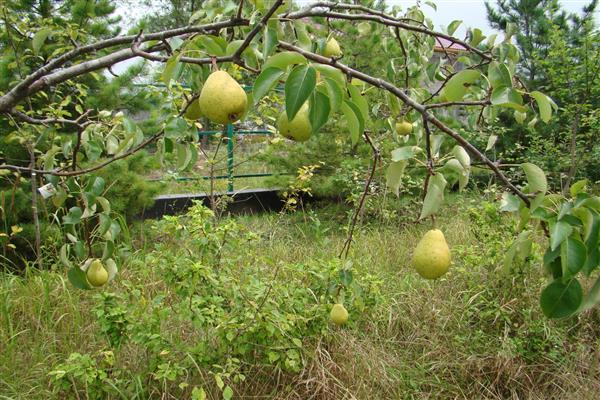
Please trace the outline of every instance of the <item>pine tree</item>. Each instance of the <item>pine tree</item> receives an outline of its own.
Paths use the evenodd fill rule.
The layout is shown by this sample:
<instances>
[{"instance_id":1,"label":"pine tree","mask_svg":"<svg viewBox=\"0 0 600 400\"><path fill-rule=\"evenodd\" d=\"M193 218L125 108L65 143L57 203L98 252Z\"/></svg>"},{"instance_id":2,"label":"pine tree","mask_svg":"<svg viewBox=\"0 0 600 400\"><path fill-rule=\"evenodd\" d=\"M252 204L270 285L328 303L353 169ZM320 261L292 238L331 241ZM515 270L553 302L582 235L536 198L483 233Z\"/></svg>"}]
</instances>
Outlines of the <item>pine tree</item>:
<instances>
[{"instance_id":1,"label":"pine tree","mask_svg":"<svg viewBox=\"0 0 600 400\"><path fill-rule=\"evenodd\" d=\"M556 28L568 33L570 41L576 42L580 32L587 21L593 18L593 13L597 6L598 0L591 0L590 4L584 7L582 15L569 13L562 9L559 0L497 0L496 7L486 1L487 17L492 27L501 30L505 30L509 24L513 24L517 27L516 41L522 55L520 65L530 84L544 79L544 75L535 59L537 55L542 57L548 52L550 45L550 32Z\"/></svg>"}]
</instances>

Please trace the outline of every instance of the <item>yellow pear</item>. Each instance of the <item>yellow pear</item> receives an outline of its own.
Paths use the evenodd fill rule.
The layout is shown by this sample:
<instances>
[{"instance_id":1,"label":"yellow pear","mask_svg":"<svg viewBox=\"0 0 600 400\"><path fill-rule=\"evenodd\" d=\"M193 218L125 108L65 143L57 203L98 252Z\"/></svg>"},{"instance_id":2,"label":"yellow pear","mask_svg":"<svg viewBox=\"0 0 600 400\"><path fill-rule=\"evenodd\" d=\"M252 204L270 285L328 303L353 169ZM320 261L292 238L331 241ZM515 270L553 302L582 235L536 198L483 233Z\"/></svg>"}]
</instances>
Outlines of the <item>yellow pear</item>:
<instances>
[{"instance_id":1,"label":"yellow pear","mask_svg":"<svg viewBox=\"0 0 600 400\"><path fill-rule=\"evenodd\" d=\"M412 131L413 127L412 123L409 122L405 120L402 120L397 122L395 127L396 129L397 134L402 136L410 134Z\"/></svg>"},{"instance_id":2,"label":"yellow pear","mask_svg":"<svg viewBox=\"0 0 600 400\"><path fill-rule=\"evenodd\" d=\"M202 115L199 104L198 99L196 99L188 106L183 116L187 119L194 121L198 120L201 116Z\"/></svg>"},{"instance_id":3,"label":"yellow pear","mask_svg":"<svg viewBox=\"0 0 600 400\"><path fill-rule=\"evenodd\" d=\"M348 320L349 315L348 312L342 304L336 303L332 308L330 314L330 320L334 323L339 326L344 325Z\"/></svg>"},{"instance_id":4,"label":"yellow pear","mask_svg":"<svg viewBox=\"0 0 600 400\"><path fill-rule=\"evenodd\" d=\"M285 109L281 114L278 120L278 129L280 134L285 137L299 142L303 142L309 139L312 133L312 126L309 119L309 108L308 103L304 103L293 119L289 122Z\"/></svg>"},{"instance_id":5,"label":"yellow pear","mask_svg":"<svg viewBox=\"0 0 600 400\"><path fill-rule=\"evenodd\" d=\"M415 248L412 261L415 269L421 276L427 279L436 279L442 276L448 271L451 261L451 257L450 250L443 234L440 230L436 229L427 232Z\"/></svg>"},{"instance_id":6,"label":"yellow pear","mask_svg":"<svg viewBox=\"0 0 600 400\"><path fill-rule=\"evenodd\" d=\"M204 84L198 101L200 110L204 116L208 118L211 122L222 124L232 123L238 120L245 114L247 107L247 96L243 88L225 71L216 71L209 76Z\"/></svg>"},{"instance_id":7,"label":"yellow pear","mask_svg":"<svg viewBox=\"0 0 600 400\"><path fill-rule=\"evenodd\" d=\"M109 276L108 272L103 265L100 260L94 260L89 267L87 271L87 278L89 282L92 286L99 287L104 285L108 280Z\"/></svg>"},{"instance_id":8,"label":"yellow pear","mask_svg":"<svg viewBox=\"0 0 600 400\"><path fill-rule=\"evenodd\" d=\"M323 54L326 57L340 57L342 56L342 52L340 47L339 44L336 39L332 37L327 42L324 49Z\"/></svg>"}]
</instances>

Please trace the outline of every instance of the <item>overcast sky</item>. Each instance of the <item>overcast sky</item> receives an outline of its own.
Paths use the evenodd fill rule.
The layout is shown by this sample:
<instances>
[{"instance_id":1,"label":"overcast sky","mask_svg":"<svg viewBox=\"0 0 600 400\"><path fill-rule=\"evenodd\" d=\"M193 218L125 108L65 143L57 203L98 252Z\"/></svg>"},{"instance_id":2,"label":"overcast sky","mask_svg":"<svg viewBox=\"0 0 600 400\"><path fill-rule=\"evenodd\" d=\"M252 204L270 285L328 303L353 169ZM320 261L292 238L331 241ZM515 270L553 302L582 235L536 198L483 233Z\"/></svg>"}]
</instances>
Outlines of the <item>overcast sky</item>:
<instances>
[{"instance_id":1,"label":"overcast sky","mask_svg":"<svg viewBox=\"0 0 600 400\"><path fill-rule=\"evenodd\" d=\"M485 2L482 0L436 0L437 11L435 11L421 1L423 9L427 16L432 19L437 30L442 26L446 26L454 20L462 20L463 22L460 28L456 31L455 36L464 38L467 28L472 27L480 28L487 36L495 31L488 24L486 15ZM583 6L590 2L585 0L561 0L562 7L570 12L575 12L580 13ZM405 9L415 4L417 0L387 0L388 5L398 5ZM132 61L117 64L114 69L117 73L124 70ZM296 0L296 4L305 5L314 2L314 0ZM600 11L596 11L596 19L598 20ZM490 1L495 4L494 0Z\"/></svg>"}]
</instances>

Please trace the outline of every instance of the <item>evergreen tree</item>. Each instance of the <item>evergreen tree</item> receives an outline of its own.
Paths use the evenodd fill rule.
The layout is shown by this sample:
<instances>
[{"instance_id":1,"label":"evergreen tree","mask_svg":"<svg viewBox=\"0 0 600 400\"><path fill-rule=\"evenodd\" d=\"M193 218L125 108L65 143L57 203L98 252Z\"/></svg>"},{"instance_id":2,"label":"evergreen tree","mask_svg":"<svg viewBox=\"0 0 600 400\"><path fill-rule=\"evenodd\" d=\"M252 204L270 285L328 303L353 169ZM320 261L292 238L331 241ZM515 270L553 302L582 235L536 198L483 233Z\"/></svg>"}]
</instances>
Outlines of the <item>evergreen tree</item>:
<instances>
[{"instance_id":1,"label":"evergreen tree","mask_svg":"<svg viewBox=\"0 0 600 400\"><path fill-rule=\"evenodd\" d=\"M593 19L593 13L597 6L598 0L592 0L582 11L582 15L569 13L562 9L559 0L497 0L496 7L486 1L487 17L492 27L504 31L510 23L516 27L516 41L521 53L521 60L520 65L530 84L546 78L536 59L536 55L543 57L548 52L550 45L550 32L555 29L559 29L567 33L571 41L576 42L580 32L587 21Z\"/></svg>"}]
</instances>

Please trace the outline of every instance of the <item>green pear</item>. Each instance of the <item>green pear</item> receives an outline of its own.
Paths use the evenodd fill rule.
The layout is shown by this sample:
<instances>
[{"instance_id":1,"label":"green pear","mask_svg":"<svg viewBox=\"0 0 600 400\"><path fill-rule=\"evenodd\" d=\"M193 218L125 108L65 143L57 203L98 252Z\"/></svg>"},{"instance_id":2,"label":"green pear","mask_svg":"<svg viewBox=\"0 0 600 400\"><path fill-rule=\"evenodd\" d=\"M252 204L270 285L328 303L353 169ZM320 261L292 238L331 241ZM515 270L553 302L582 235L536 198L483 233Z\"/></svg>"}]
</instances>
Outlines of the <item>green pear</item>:
<instances>
[{"instance_id":1,"label":"green pear","mask_svg":"<svg viewBox=\"0 0 600 400\"><path fill-rule=\"evenodd\" d=\"M330 320L334 323L339 326L344 325L348 320L349 315L348 312L342 304L336 303L332 308L330 314Z\"/></svg>"},{"instance_id":2,"label":"green pear","mask_svg":"<svg viewBox=\"0 0 600 400\"><path fill-rule=\"evenodd\" d=\"M293 119L289 122L285 109L281 114L278 120L278 130L281 135L289 139L300 142L306 141L311 137L312 131L312 126L309 117L309 108L308 103L304 103Z\"/></svg>"},{"instance_id":3,"label":"green pear","mask_svg":"<svg viewBox=\"0 0 600 400\"><path fill-rule=\"evenodd\" d=\"M326 57L333 57L337 58L342 56L342 52L340 47L339 44L336 39L332 37L327 42L324 49L323 54Z\"/></svg>"},{"instance_id":4,"label":"green pear","mask_svg":"<svg viewBox=\"0 0 600 400\"><path fill-rule=\"evenodd\" d=\"M443 234L440 230L436 229L427 232L415 248L412 261L415 269L421 276L427 279L436 279L442 276L448 271L451 261L451 257L450 250Z\"/></svg>"},{"instance_id":5,"label":"green pear","mask_svg":"<svg viewBox=\"0 0 600 400\"><path fill-rule=\"evenodd\" d=\"M202 115L202 114L199 103L197 98L188 106L183 116L187 119L194 121L198 120Z\"/></svg>"},{"instance_id":6,"label":"green pear","mask_svg":"<svg viewBox=\"0 0 600 400\"><path fill-rule=\"evenodd\" d=\"M90 284L95 287L99 287L104 285L108 280L109 276L108 272L100 260L94 260L89 267L87 271L87 278Z\"/></svg>"},{"instance_id":7,"label":"green pear","mask_svg":"<svg viewBox=\"0 0 600 400\"><path fill-rule=\"evenodd\" d=\"M201 91L200 96L198 101L200 110L204 116L208 118L211 122L222 124L232 123L240 119L246 112L248 100L244 89L225 71L217 71L209 75Z\"/></svg>"},{"instance_id":8,"label":"green pear","mask_svg":"<svg viewBox=\"0 0 600 400\"><path fill-rule=\"evenodd\" d=\"M407 135L411 133L413 129L413 124L405 120L402 120L397 122L395 126L397 134L403 136Z\"/></svg>"}]
</instances>

